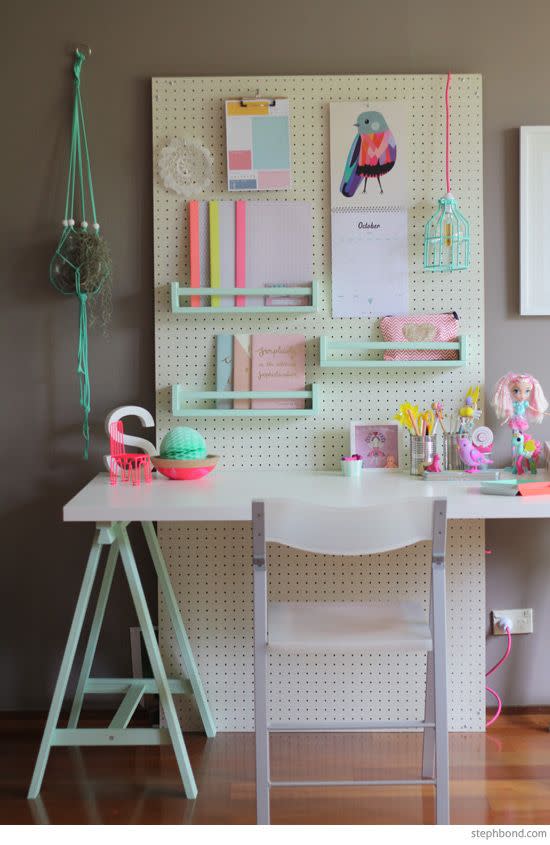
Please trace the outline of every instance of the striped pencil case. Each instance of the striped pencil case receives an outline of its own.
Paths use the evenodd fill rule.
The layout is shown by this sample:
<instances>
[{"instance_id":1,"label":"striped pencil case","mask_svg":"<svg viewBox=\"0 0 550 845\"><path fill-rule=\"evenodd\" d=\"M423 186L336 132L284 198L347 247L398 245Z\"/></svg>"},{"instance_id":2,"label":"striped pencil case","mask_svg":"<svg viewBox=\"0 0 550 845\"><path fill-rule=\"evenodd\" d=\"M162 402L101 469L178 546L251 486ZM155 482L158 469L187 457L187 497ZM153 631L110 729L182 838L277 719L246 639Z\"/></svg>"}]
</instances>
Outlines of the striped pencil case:
<instances>
[{"instance_id":1,"label":"striped pencil case","mask_svg":"<svg viewBox=\"0 0 550 845\"><path fill-rule=\"evenodd\" d=\"M428 342L441 343L454 342L458 341L459 319L455 312L400 316L387 316L380 319L379 323L384 342ZM387 350L384 354L384 360L452 360L458 358L458 351L452 350L427 350L410 348L403 350Z\"/></svg>"}]
</instances>

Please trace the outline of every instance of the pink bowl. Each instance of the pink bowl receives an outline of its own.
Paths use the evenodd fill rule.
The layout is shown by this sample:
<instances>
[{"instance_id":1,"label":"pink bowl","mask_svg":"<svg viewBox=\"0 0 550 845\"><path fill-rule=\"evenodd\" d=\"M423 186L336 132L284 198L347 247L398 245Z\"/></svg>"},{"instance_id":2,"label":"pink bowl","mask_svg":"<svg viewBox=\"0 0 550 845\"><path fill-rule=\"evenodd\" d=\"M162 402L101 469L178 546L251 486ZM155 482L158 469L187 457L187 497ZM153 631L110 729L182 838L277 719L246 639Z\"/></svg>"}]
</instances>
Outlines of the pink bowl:
<instances>
[{"instance_id":1,"label":"pink bowl","mask_svg":"<svg viewBox=\"0 0 550 845\"><path fill-rule=\"evenodd\" d=\"M155 457L151 458L152 463L161 474L172 480L197 480L207 475L216 467L219 457L214 455L210 455L203 459L185 460L172 460L167 458Z\"/></svg>"}]
</instances>

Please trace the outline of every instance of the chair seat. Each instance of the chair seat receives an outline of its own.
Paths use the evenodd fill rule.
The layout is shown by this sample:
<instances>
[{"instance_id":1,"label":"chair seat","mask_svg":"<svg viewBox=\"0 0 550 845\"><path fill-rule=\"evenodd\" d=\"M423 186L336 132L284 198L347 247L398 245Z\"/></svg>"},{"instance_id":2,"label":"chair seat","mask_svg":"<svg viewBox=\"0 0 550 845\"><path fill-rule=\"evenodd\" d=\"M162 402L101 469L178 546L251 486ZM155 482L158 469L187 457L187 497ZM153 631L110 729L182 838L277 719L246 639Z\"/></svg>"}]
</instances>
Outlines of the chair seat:
<instances>
[{"instance_id":1,"label":"chair seat","mask_svg":"<svg viewBox=\"0 0 550 845\"><path fill-rule=\"evenodd\" d=\"M392 650L417 651L432 651L432 641L429 626L422 608L417 602L394 602L380 603L338 602L315 603L311 602L286 603L272 602L268 608L268 645L271 650L294 651L336 650L355 651Z\"/></svg>"}]
</instances>

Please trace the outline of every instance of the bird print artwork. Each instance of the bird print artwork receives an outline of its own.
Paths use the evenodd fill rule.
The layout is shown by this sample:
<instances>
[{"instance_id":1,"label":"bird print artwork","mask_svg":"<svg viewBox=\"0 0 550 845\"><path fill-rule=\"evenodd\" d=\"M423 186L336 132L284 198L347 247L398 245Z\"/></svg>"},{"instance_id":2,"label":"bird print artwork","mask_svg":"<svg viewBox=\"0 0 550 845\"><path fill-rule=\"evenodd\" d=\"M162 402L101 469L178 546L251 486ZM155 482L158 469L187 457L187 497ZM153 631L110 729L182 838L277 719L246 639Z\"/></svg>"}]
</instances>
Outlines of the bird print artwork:
<instances>
[{"instance_id":1,"label":"bird print artwork","mask_svg":"<svg viewBox=\"0 0 550 845\"><path fill-rule=\"evenodd\" d=\"M391 171L397 160L397 147L395 139L383 115L376 111L367 111L360 113L356 120L357 133L349 151L340 188L341 193L346 197L353 197L363 180L363 192L366 192L368 180L376 177L381 194L383 194L381 177Z\"/></svg>"},{"instance_id":2,"label":"bird print artwork","mask_svg":"<svg viewBox=\"0 0 550 845\"><path fill-rule=\"evenodd\" d=\"M474 445L468 436L459 436L457 438L457 442L460 459L468 468L464 471L470 473L476 472L484 465L492 464L493 462L482 452Z\"/></svg>"}]
</instances>

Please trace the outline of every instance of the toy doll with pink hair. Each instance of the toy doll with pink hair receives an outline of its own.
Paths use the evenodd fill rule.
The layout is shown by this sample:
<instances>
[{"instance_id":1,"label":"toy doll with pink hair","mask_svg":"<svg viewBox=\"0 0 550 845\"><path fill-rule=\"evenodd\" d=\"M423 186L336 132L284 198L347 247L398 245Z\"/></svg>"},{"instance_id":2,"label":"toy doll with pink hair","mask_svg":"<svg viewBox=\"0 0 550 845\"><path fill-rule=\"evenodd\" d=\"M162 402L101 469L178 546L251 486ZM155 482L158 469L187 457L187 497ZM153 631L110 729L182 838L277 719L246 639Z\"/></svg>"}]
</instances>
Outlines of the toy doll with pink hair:
<instances>
[{"instance_id":1,"label":"toy doll with pink hair","mask_svg":"<svg viewBox=\"0 0 550 845\"><path fill-rule=\"evenodd\" d=\"M502 420L501 426L507 424L514 431L524 433L529 427L530 422L541 423L548 407L548 402L537 379L533 375L508 372L497 383L491 404L494 406L498 418Z\"/></svg>"}]
</instances>

